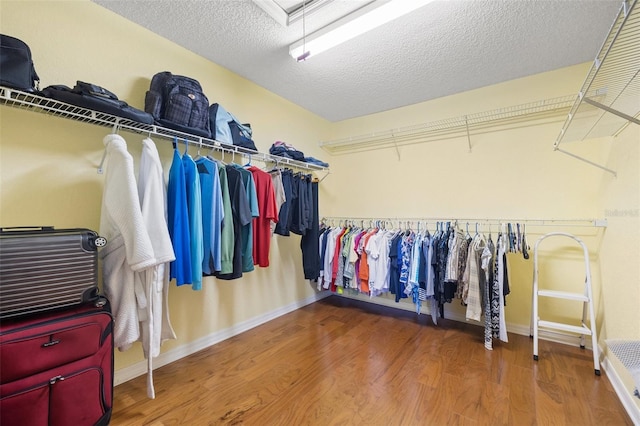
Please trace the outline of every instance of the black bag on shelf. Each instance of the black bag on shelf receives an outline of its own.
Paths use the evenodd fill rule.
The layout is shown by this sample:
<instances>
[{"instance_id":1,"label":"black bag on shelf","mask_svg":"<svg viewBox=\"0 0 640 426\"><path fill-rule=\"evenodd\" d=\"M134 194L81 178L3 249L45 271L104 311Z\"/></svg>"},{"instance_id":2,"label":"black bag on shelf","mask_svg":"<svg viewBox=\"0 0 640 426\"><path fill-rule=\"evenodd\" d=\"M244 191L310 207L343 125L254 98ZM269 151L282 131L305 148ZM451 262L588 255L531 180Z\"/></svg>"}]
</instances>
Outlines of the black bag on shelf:
<instances>
[{"instance_id":1,"label":"black bag on shelf","mask_svg":"<svg viewBox=\"0 0 640 426\"><path fill-rule=\"evenodd\" d=\"M29 92L38 91L39 77L36 73L29 46L22 41L16 38L2 34L0 34L0 85L9 87Z\"/></svg>"},{"instance_id":2,"label":"black bag on shelf","mask_svg":"<svg viewBox=\"0 0 640 426\"><path fill-rule=\"evenodd\" d=\"M125 101L119 100L115 94L100 86L80 81L77 82L73 89L63 85L55 85L49 86L42 90L42 94L47 97L67 103L131 120L146 124L153 124L154 120L151 115L143 111L130 106Z\"/></svg>"},{"instance_id":3,"label":"black bag on shelf","mask_svg":"<svg viewBox=\"0 0 640 426\"><path fill-rule=\"evenodd\" d=\"M188 77L176 75L166 71L155 74L151 81L150 90L146 92L145 101L145 111L153 116L157 123L162 126L183 132L205 137L211 137L208 110L209 104L200 84L197 80Z\"/></svg>"}]
</instances>

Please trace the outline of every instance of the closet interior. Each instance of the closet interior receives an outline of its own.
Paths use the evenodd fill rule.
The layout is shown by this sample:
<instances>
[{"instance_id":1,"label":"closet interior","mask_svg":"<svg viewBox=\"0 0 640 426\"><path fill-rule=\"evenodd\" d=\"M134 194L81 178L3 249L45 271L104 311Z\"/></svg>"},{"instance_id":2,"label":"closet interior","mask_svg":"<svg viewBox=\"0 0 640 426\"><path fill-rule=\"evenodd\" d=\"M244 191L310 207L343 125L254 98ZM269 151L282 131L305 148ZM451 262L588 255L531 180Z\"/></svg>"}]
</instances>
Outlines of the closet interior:
<instances>
[{"instance_id":1,"label":"closet interior","mask_svg":"<svg viewBox=\"0 0 640 426\"><path fill-rule=\"evenodd\" d=\"M435 99L433 109L450 107L457 112L428 119L427 108L413 110L409 119L418 124L394 126L394 116L381 118L379 131L372 117L335 124L267 96L255 105L274 107L256 120L261 126L278 116L273 128L293 123L292 142L330 156L332 168L232 145L159 126L140 123L0 85L0 106L95 126L112 135L129 135L169 146L180 159L191 154L198 170L208 175L207 167L238 170L238 182L254 169L251 180L265 172L271 178L275 216L252 210L250 205L226 211L226 226L245 247L249 224L263 216L268 226L270 262L253 257L225 274L214 268L195 269L202 279L186 293L187 281L170 281L171 297L163 308L171 310L177 338L156 351L158 368L280 315L332 295L413 311L417 322L435 328L441 318L477 325L480 351L509 347L509 333L528 334L534 243L549 232L566 231L586 240L592 258L601 357L617 357L634 376L633 387L618 378L615 392L625 398L640 386L640 351L631 313L625 314L630 302L615 284L620 278L628 293L630 272L617 270L637 260L622 256L620 246L636 243L637 224L635 151L619 152L618 140L628 143L640 121L640 5L625 0L577 95L559 83L539 96L525 91L528 79L495 89L500 108L487 108L482 97L491 91L457 95L454 107ZM93 189L81 188L81 195L95 202L95 189L108 171L107 151L101 146L86 149L83 167L89 165ZM151 363L134 352L116 354L116 384L152 371ZM575 251L554 247L542 258L558 261L543 278L570 276L576 265ZM232 84L252 86L244 92L238 89L238 104L264 95L250 81ZM15 136L29 119L3 123L3 133ZM578 74L576 68L532 81L549 83ZM16 161L19 143L6 141L6 158ZM15 166L3 167L13 183L24 176ZM160 154L166 176L172 161L165 147ZM543 338L576 345L572 338L547 334ZM556 317L572 315L556 305L550 309ZM618 368L603 360L603 371L608 374ZM636 397L622 401L634 413ZM71 148L64 147L67 163L74 161ZM9 210L13 222L20 218L16 208ZM211 70L204 66L193 68L204 75ZM214 257L196 263L215 265ZM525 94L507 93L520 87ZM55 131L67 132L65 124ZM252 104L249 113L260 110ZM618 192L607 191L619 184Z\"/></svg>"}]
</instances>

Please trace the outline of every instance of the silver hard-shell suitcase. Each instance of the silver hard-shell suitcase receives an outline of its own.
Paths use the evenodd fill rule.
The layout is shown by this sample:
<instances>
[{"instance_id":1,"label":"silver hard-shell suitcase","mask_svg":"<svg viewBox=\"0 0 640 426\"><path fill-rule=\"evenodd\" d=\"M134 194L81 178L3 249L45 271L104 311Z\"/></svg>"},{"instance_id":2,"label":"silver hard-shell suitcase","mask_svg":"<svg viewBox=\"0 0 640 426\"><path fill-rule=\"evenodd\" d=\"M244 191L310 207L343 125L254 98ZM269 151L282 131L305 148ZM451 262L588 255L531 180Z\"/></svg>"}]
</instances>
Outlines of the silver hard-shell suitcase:
<instances>
[{"instance_id":1,"label":"silver hard-shell suitcase","mask_svg":"<svg viewBox=\"0 0 640 426\"><path fill-rule=\"evenodd\" d=\"M53 227L40 227L38 228L4 228L0 230L0 319L8 318L72 306L96 300L98 296L97 247L105 245L106 241L95 232L87 229L53 229Z\"/></svg>"}]
</instances>

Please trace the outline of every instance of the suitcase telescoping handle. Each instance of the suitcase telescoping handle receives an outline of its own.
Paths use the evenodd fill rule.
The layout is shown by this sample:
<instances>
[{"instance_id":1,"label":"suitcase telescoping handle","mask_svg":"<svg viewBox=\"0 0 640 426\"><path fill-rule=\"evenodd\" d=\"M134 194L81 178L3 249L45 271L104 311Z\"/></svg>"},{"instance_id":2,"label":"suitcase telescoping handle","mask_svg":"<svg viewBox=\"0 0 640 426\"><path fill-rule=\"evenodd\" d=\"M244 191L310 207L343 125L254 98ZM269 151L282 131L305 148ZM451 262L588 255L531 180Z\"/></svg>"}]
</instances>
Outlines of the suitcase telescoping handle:
<instances>
[{"instance_id":1,"label":"suitcase telescoping handle","mask_svg":"<svg viewBox=\"0 0 640 426\"><path fill-rule=\"evenodd\" d=\"M14 227L4 227L0 228L0 233L10 232L33 231L54 231L54 227L52 226L16 226Z\"/></svg>"},{"instance_id":2,"label":"suitcase telescoping handle","mask_svg":"<svg viewBox=\"0 0 640 426\"><path fill-rule=\"evenodd\" d=\"M0 227L0 235L11 236L11 234L18 235L36 235L44 233L45 234L60 234L77 233L85 235L84 240L92 250L105 246L107 242L106 238L100 236L94 231L84 228L60 229L56 229L52 226L16 226L14 227Z\"/></svg>"}]
</instances>

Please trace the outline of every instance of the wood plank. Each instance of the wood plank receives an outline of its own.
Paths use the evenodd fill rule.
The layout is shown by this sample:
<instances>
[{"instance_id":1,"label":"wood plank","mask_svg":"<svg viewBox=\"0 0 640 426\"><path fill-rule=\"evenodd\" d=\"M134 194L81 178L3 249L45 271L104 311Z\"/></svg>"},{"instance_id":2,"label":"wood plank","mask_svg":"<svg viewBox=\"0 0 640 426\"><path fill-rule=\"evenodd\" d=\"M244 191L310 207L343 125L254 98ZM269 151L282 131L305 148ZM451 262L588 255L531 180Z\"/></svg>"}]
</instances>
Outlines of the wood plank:
<instances>
[{"instance_id":1,"label":"wood plank","mask_svg":"<svg viewBox=\"0 0 640 426\"><path fill-rule=\"evenodd\" d=\"M532 361L532 343L527 336L509 335L509 343L495 342L493 351L484 350L482 327L442 319L436 327L427 316L338 297L330 297L290 313L155 371L156 400L146 398L146 377L142 376L115 387L112 425L278 425L417 425L434 424L471 425L489 424L534 425L538 424L631 425L631 421L612 389L606 376L594 376L591 352L555 343L541 341L540 361Z\"/></svg>"}]
</instances>

